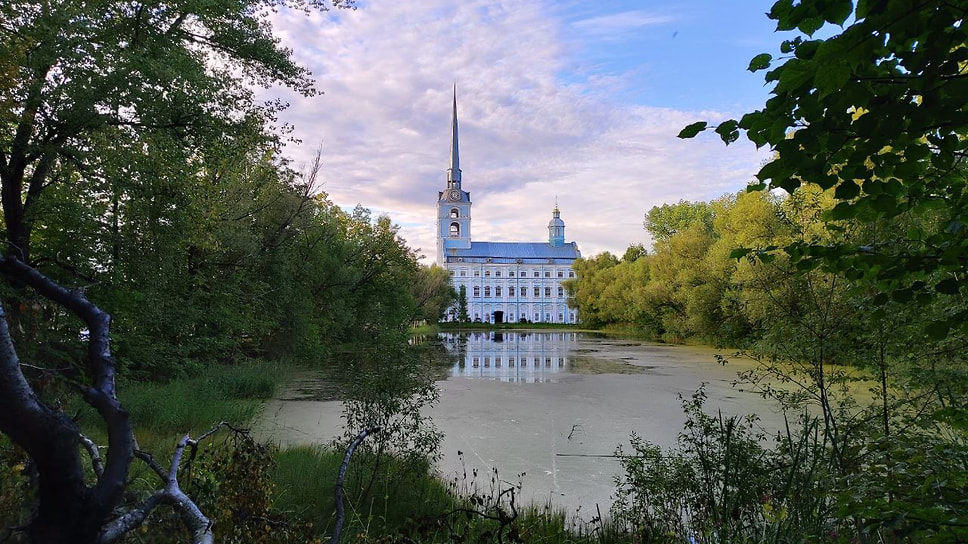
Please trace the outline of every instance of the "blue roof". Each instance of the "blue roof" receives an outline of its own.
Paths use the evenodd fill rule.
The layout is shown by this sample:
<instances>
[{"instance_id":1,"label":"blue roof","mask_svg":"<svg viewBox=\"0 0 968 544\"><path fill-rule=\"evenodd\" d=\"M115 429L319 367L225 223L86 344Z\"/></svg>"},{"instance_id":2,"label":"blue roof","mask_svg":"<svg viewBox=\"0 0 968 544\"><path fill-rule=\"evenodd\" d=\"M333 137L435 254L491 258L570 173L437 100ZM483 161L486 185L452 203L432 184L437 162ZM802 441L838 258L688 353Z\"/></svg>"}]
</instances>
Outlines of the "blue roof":
<instances>
[{"instance_id":1,"label":"blue roof","mask_svg":"<svg viewBox=\"0 0 968 544\"><path fill-rule=\"evenodd\" d=\"M465 260L492 259L496 262L513 262L517 260L536 260L562 262L566 263L581 257L576 243L571 242L555 248L546 242L471 242L471 249L447 249L447 260L453 262L457 257Z\"/></svg>"}]
</instances>

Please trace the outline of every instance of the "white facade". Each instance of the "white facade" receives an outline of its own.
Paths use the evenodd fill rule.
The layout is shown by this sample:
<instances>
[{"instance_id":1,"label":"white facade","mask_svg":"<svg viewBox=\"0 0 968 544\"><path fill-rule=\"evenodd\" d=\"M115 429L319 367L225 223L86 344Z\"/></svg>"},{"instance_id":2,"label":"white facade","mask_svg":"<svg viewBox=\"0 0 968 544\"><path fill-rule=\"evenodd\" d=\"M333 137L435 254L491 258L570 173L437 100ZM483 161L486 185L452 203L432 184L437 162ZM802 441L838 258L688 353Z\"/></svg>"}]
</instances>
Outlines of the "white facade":
<instances>
[{"instance_id":1,"label":"white facade","mask_svg":"<svg viewBox=\"0 0 968 544\"><path fill-rule=\"evenodd\" d=\"M437 263L451 271L454 287L459 290L464 287L466 291L468 317L471 321L491 323L518 322L577 323L577 311L567 307L567 295L562 282L575 277L570 265L581 255L575 242L565 242L564 227L557 204L548 222L548 242L474 242L471 238L471 194L462 189L458 153L456 98L454 98L451 153L446 189L438 193L437 214ZM447 320L458 320L458 308L448 310Z\"/></svg>"}]
</instances>

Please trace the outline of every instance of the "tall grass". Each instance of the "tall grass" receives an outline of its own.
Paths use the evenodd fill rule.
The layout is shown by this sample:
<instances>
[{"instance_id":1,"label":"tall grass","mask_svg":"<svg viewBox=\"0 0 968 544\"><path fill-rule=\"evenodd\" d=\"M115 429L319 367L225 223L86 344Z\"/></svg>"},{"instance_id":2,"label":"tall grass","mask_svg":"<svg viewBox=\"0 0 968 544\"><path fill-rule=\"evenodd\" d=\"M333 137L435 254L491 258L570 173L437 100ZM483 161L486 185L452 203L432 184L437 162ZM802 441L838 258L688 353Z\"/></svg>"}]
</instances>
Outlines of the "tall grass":
<instances>
[{"instance_id":1,"label":"tall grass","mask_svg":"<svg viewBox=\"0 0 968 544\"><path fill-rule=\"evenodd\" d=\"M286 375L278 363L259 362L226 367L213 367L205 374L193 377L176 379L167 383L126 383L119 387L120 399L129 412L136 429L159 435L170 435L203 432L221 420L242 425L248 424L257 413L262 402L272 397Z\"/></svg>"},{"instance_id":2,"label":"tall grass","mask_svg":"<svg viewBox=\"0 0 968 544\"><path fill-rule=\"evenodd\" d=\"M437 515L454 507L457 501L443 482L433 476L428 465L421 471L414 471L412 465L402 466L402 462L392 458L386 459L374 473L366 459L354 457L346 478L344 504L347 514L343 532L347 535L366 535L373 536L396 532L410 520ZM330 530L335 520L335 507L334 487L344 452L321 446L294 446L276 453L272 478L277 487L273 507L310 521L324 533Z\"/></svg>"}]
</instances>

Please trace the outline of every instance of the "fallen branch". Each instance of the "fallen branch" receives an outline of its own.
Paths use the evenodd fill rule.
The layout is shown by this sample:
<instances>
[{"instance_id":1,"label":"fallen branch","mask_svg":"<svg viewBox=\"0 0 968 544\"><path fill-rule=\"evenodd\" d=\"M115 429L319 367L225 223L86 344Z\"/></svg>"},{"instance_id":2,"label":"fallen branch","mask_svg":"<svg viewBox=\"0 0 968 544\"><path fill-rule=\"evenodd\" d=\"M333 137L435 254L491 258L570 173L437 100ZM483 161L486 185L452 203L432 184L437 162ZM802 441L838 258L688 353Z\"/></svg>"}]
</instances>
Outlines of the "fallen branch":
<instances>
[{"instance_id":1,"label":"fallen branch","mask_svg":"<svg viewBox=\"0 0 968 544\"><path fill-rule=\"evenodd\" d=\"M129 511L109 524L100 534L99 543L104 544L111 543L142 524L156 507L161 504L167 504L178 510L183 521L192 533L192 544L212 544L214 540L213 524L190 498L181 490L177 477L182 458L187 447L191 449L190 456L194 458L199 443L209 437L222 428L227 427L238 433L245 433L225 422L221 422L195 440L188 435L181 438L177 444L171 463L167 470L157 463L150 453L137 450L134 456L145 462L159 477L164 483L164 487L151 495L139 506Z\"/></svg>"}]
</instances>

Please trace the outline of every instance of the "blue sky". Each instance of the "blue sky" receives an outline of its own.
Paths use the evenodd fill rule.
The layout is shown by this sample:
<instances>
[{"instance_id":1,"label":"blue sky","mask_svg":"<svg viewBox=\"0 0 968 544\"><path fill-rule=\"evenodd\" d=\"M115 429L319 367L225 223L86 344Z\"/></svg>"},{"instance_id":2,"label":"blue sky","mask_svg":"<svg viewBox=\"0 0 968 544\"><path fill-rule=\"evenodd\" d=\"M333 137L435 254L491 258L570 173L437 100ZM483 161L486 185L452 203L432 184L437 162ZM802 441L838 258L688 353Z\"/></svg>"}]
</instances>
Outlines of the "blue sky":
<instances>
[{"instance_id":1,"label":"blue sky","mask_svg":"<svg viewBox=\"0 0 968 544\"><path fill-rule=\"evenodd\" d=\"M776 53L781 38L765 15L772 2L695 0L673 1L424 0L364 0L356 10L336 10L324 13L279 12L272 20L277 34L299 62L313 71L321 94L308 99L276 88L263 93L266 98L280 96L292 104L282 119L292 124L301 143L286 150L298 166L322 149L322 187L338 205L350 208L358 204L392 217L411 246L433 261L437 191L443 188L448 155L452 85L457 84L463 185L473 196L472 235L475 240L536 241L547 239L546 225L557 197L568 240L576 240L585 256L607 250L620 254L631 243L651 243L641 224L650 207L681 200L709 199L742 189L768 155L744 140L726 148L713 134L686 141L674 137L683 126L697 120L722 120L761 106L769 95L761 75L745 71L751 57L761 52Z\"/></svg>"}]
</instances>

